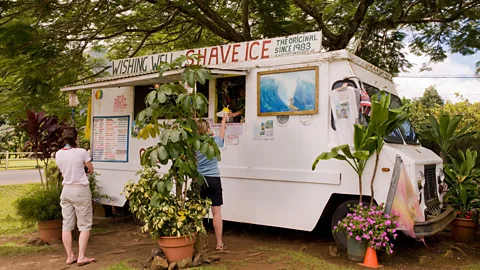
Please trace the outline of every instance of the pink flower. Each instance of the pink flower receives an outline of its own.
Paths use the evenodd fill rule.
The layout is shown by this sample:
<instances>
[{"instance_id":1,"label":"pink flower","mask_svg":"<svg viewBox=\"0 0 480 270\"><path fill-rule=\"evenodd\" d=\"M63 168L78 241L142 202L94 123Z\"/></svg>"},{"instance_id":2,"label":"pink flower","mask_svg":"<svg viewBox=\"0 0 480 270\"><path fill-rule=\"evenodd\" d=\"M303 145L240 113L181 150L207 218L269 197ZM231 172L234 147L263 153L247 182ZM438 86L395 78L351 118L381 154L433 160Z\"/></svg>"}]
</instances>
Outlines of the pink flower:
<instances>
[{"instance_id":1,"label":"pink flower","mask_svg":"<svg viewBox=\"0 0 480 270\"><path fill-rule=\"evenodd\" d=\"M338 229L337 228L337 226L334 226L334 230Z\"/></svg>"},{"instance_id":2,"label":"pink flower","mask_svg":"<svg viewBox=\"0 0 480 270\"><path fill-rule=\"evenodd\" d=\"M348 235L350 237L354 234L351 232L349 232Z\"/></svg>"},{"instance_id":3,"label":"pink flower","mask_svg":"<svg viewBox=\"0 0 480 270\"><path fill-rule=\"evenodd\" d=\"M354 238L358 241L361 241L361 237L360 236L356 236L356 238Z\"/></svg>"},{"instance_id":4,"label":"pink flower","mask_svg":"<svg viewBox=\"0 0 480 270\"><path fill-rule=\"evenodd\" d=\"M371 235L373 235L373 231L370 230L369 233Z\"/></svg>"},{"instance_id":5,"label":"pink flower","mask_svg":"<svg viewBox=\"0 0 480 270\"><path fill-rule=\"evenodd\" d=\"M388 219L385 223L386 227L387 226L391 225L391 221L389 220Z\"/></svg>"}]
</instances>

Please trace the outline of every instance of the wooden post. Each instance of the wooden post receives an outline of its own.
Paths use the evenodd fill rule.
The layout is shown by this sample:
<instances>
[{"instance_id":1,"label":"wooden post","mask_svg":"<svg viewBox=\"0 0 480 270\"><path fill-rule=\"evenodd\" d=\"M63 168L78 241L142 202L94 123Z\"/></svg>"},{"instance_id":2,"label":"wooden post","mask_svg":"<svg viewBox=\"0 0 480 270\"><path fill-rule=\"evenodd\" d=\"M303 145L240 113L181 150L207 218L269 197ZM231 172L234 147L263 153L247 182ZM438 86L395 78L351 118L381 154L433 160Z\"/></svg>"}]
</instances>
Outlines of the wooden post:
<instances>
[{"instance_id":1,"label":"wooden post","mask_svg":"<svg viewBox=\"0 0 480 270\"><path fill-rule=\"evenodd\" d=\"M6 156L5 167L6 171L8 169L9 157L9 151L6 151Z\"/></svg>"}]
</instances>

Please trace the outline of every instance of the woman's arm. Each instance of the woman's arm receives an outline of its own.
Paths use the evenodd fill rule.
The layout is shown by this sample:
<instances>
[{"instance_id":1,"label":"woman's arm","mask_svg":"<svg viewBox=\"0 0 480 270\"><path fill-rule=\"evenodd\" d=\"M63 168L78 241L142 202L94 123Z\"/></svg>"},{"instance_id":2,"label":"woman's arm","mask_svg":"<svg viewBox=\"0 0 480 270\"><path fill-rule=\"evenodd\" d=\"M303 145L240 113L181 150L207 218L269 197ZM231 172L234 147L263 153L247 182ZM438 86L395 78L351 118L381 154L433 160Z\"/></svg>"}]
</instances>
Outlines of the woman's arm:
<instances>
[{"instance_id":1,"label":"woman's arm","mask_svg":"<svg viewBox=\"0 0 480 270\"><path fill-rule=\"evenodd\" d=\"M88 168L88 172L89 174L93 174L94 173L94 169L93 165L91 161L87 161L89 162L85 162L84 165Z\"/></svg>"},{"instance_id":2,"label":"woman's arm","mask_svg":"<svg viewBox=\"0 0 480 270\"><path fill-rule=\"evenodd\" d=\"M225 135L226 125L226 121L228 117L225 115L222 119L219 135L220 138L223 139L224 139Z\"/></svg>"}]
</instances>

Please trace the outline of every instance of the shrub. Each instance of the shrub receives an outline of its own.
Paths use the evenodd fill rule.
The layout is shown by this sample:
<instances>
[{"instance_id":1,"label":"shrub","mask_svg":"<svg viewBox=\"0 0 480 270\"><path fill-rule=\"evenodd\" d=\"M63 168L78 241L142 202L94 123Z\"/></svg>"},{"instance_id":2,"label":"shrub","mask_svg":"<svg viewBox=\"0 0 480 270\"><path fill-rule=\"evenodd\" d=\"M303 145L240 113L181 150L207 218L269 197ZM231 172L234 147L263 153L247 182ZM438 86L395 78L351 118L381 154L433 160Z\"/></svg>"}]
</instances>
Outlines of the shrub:
<instances>
[{"instance_id":1,"label":"shrub","mask_svg":"<svg viewBox=\"0 0 480 270\"><path fill-rule=\"evenodd\" d=\"M44 191L43 189L37 188L35 190L23 197L18 199L15 203L15 206L17 210L17 214L27 221L40 221L57 220L62 218L60 202L60 198L61 190L52 188Z\"/></svg>"}]
</instances>

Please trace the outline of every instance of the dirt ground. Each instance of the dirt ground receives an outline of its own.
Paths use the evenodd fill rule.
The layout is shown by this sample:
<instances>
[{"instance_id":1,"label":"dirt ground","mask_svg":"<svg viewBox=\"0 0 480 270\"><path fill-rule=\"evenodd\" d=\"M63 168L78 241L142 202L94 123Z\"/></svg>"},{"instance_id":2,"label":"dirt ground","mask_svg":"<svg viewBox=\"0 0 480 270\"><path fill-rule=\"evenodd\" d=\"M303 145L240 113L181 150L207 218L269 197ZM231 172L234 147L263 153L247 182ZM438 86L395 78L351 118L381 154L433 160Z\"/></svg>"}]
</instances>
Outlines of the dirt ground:
<instances>
[{"instance_id":1,"label":"dirt ground","mask_svg":"<svg viewBox=\"0 0 480 270\"><path fill-rule=\"evenodd\" d=\"M328 233L320 231L306 232L226 222L224 230L224 241L227 245L228 251L221 253L217 253L207 250L207 254L220 256L220 260L211 264L209 269L358 269L362 267L348 260L347 255L340 250L338 256L332 256L331 249L335 246ZM93 256L97 259L96 263L82 267L81 269L102 269L122 262L131 267L138 269L144 268L153 248L157 247L156 242L147 235L141 233L139 227L134 224L132 219L127 217L96 220L95 229L88 248L88 256ZM421 242L406 240L398 242L394 255L379 254L379 262L384 265L383 269L477 269L474 264L480 269L479 259L480 253L480 240L467 246L455 243L449 233L442 233L434 237L426 239L426 246ZM66 267L63 247L60 242L53 245L49 251L24 255L0 256L0 269L78 269L76 265ZM215 242L211 224L207 224L209 247L213 249ZM14 239L0 239L0 244L13 241L24 243L34 234Z\"/></svg>"}]
</instances>

